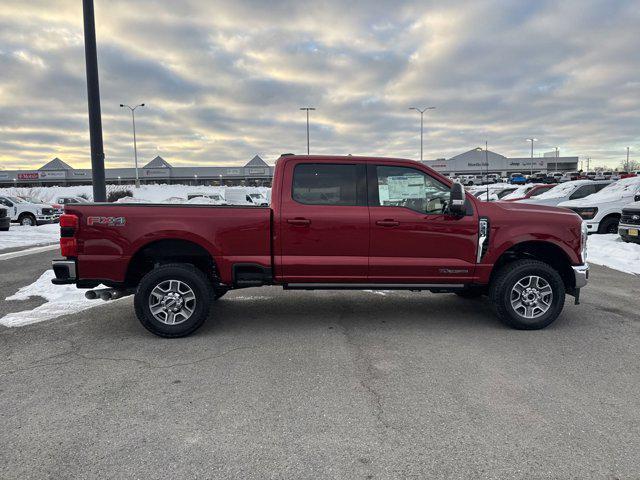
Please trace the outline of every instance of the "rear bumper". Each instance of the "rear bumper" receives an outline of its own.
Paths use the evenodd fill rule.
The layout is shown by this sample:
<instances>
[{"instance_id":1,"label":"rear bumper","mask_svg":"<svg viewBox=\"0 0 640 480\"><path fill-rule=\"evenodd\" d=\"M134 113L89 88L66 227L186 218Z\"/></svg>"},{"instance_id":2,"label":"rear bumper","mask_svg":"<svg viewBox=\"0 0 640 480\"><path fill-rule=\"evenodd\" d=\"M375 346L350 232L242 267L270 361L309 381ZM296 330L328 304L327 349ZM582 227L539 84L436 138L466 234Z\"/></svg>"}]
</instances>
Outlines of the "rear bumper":
<instances>
[{"instance_id":1,"label":"rear bumper","mask_svg":"<svg viewBox=\"0 0 640 480\"><path fill-rule=\"evenodd\" d=\"M52 278L52 283L57 285L66 284L73 284L77 282L77 277L76 260L52 260L52 266L55 276L54 280Z\"/></svg>"},{"instance_id":2,"label":"rear bumper","mask_svg":"<svg viewBox=\"0 0 640 480\"><path fill-rule=\"evenodd\" d=\"M585 264L576 266L572 266L575 282L575 289L580 289L587 285L588 281L589 273L589 266L586 262Z\"/></svg>"}]
</instances>

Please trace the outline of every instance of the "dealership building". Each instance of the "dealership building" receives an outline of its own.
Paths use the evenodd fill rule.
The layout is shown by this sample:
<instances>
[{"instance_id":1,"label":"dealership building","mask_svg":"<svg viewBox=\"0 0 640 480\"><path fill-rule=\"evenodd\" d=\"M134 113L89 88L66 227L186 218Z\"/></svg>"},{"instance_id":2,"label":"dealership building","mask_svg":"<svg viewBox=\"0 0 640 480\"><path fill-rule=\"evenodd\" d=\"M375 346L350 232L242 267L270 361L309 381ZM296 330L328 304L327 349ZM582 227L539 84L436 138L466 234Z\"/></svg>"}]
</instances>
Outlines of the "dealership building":
<instances>
[{"instance_id":1,"label":"dealership building","mask_svg":"<svg viewBox=\"0 0 640 480\"><path fill-rule=\"evenodd\" d=\"M141 184L153 184L157 183L199 185L233 185L270 186L274 167L267 165L260 156L256 155L245 166L197 167L174 167L162 157L158 156L137 170ZM91 184L91 169L75 169L57 157L36 170L0 170L0 186L19 186L23 187L55 185L59 186L82 185ZM135 182L135 168L106 168L105 173L107 184L131 184Z\"/></svg>"},{"instance_id":2,"label":"dealership building","mask_svg":"<svg viewBox=\"0 0 640 480\"><path fill-rule=\"evenodd\" d=\"M578 171L578 156L569 157L561 156L556 157L554 152L545 153L543 157L515 157L509 158L494 152L476 148L448 159L428 160L423 163L439 172L446 174L481 174L486 172L507 175L518 172L525 174L535 172Z\"/></svg>"}]
</instances>

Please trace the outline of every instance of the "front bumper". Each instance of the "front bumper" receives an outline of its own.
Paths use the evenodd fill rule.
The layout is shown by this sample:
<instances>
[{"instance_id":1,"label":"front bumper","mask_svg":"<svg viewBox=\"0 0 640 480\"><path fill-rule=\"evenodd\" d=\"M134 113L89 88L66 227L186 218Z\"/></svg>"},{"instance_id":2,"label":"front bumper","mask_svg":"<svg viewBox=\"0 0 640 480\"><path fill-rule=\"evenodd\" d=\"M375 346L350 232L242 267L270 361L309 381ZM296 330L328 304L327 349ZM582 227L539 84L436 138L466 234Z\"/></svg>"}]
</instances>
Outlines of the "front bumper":
<instances>
[{"instance_id":1,"label":"front bumper","mask_svg":"<svg viewBox=\"0 0 640 480\"><path fill-rule=\"evenodd\" d=\"M640 225L631 225L620 223L618 227L618 234L626 241L631 242L640 243ZM636 235L630 235L630 230L635 231Z\"/></svg>"},{"instance_id":2,"label":"front bumper","mask_svg":"<svg viewBox=\"0 0 640 480\"><path fill-rule=\"evenodd\" d=\"M585 220L584 223L586 224L588 233L591 233L598 232L599 225L599 221L595 221Z\"/></svg>"},{"instance_id":3,"label":"front bumper","mask_svg":"<svg viewBox=\"0 0 640 480\"><path fill-rule=\"evenodd\" d=\"M76 260L52 260L52 267L56 278L52 279L52 283L57 285L68 284L73 284L77 282L77 277Z\"/></svg>"},{"instance_id":4,"label":"front bumper","mask_svg":"<svg viewBox=\"0 0 640 480\"><path fill-rule=\"evenodd\" d=\"M36 218L37 225L38 224L54 223L56 219L55 215L38 215Z\"/></svg>"},{"instance_id":5,"label":"front bumper","mask_svg":"<svg viewBox=\"0 0 640 480\"><path fill-rule=\"evenodd\" d=\"M576 266L572 266L575 282L575 289L580 289L587 285L588 281L589 273L589 266L586 262L585 264Z\"/></svg>"}]
</instances>

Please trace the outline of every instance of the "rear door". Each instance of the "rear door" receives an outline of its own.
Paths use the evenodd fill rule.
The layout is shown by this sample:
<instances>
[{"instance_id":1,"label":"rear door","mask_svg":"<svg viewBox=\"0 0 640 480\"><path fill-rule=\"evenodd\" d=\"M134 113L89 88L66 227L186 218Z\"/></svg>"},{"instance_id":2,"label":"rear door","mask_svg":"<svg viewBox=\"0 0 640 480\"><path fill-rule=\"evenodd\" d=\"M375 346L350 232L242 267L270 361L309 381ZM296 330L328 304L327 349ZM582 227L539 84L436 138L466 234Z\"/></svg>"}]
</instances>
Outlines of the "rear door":
<instances>
[{"instance_id":1,"label":"rear door","mask_svg":"<svg viewBox=\"0 0 640 480\"><path fill-rule=\"evenodd\" d=\"M280 250L283 280L289 283L297 282L306 283L365 282L367 277L369 246L369 213L366 198L366 165L363 161L350 163L333 163L321 160L301 160L287 163L284 173L280 223Z\"/></svg>"},{"instance_id":2,"label":"rear door","mask_svg":"<svg viewBox=\"0 0 640 480\"><path fill-rule=\"evenodd\" d=\"M478 225L478 219L473 211L460 218L444 213L445 203L449 198L449 187L421 169L388 164L370 164L368 177L371 231L369 281L383 283L461 283L473 277L475 265Z\"/></svg>"}]
</instances>

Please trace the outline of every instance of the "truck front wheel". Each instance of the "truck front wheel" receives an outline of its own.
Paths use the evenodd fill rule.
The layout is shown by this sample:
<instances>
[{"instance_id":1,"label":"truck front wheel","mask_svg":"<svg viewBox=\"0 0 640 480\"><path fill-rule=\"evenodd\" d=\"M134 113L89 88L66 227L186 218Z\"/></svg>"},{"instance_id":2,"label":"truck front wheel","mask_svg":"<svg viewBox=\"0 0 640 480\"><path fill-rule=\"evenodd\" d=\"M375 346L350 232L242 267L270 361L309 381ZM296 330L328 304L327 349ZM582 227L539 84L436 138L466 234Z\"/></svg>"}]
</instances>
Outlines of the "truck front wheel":
<instances>
[{"instance_id":1,"label":"truck front wheel","mask_svg":"<svg viewBox=\"0 0 640 480\"><path fill-rule=\"evenodd\" d=\"M565 297L565 288L562 279L556 270L544 262L533 260L519 260L503 266L497 273L490 287L490 296L499 318L506 324L517 329L531 330L544 328L553 322L563 309Z\"/></svg>"},{"instance_id":2,"label":"truck front wheel","mask_svg":"<svg viewBox=\"0 0 640 480\"><path fill-rule=\"evenodd\" d=\"M193 265L180 263L162 265L147 274L141 280L136 293L134 302L136 314L143 326L156 335L168 338L174 338L186 336L192 333L200 327L208 317L210 306L214 298L214 294L212 286L205 274Z\"/></svg>"}]
</instances>

